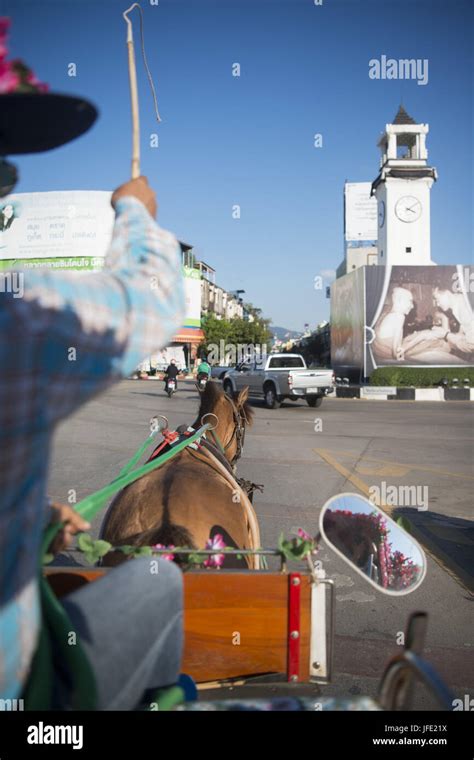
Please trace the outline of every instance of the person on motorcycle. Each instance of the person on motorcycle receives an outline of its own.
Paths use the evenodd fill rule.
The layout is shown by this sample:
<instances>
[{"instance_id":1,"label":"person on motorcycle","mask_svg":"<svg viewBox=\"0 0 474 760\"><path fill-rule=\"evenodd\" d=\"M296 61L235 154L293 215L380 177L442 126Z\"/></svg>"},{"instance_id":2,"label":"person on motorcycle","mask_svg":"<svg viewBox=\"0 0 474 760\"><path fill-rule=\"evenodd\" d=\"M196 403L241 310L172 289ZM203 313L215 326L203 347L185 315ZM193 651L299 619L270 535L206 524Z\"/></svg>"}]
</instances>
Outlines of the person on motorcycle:
<instances>
[{"instance_id":1,"label":"person on motorcycle","mask_svg":"<svg viewBox=\"0 0 474 760\"><path fill-rule=\"evenodd\" d=\"M176 359L171 359L170 363L166 369L164 378L165 380L165 392L167 389L169 380L175 380L175 388L177 391L177 379L179 372L179 370L176 364Z\"/></svg>"},{"instance_id":2,"label":"person on motorcycle","mask_svg":"<svg viewBox=\"0 0 474 760\"><path fill-rule=\"evenodd\" d=\"M209 379L211 375L211 368L209 364L206 359L202 359L197 369L197 377L198 381L203 377Z\"/></svg>"}]
</instances>

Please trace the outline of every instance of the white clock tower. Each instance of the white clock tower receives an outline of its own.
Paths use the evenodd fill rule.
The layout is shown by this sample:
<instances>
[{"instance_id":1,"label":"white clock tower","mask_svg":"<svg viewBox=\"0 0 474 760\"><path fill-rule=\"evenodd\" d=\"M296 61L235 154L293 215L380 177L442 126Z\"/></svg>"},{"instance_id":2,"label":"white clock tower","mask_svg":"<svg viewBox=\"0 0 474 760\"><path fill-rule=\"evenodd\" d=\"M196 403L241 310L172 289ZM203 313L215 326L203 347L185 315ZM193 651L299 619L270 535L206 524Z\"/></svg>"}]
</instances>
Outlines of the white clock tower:
<instances>
[{"instance_id":1,"label":"white clock tower","mask_svg":"<svg viewBox=\"0 0 474 760\"><path fill-rule=\"evenodd\" d=\"M430 190L437 177L436 169L427 165L428 154L425 143L429 128L428 124L416 124L401 105L393 123L386 125L385 131L379 143L382 153L379 175L372 185L371 194L376 196L378 211L378 254L377 263L382 266L393 265L432 265L430 239Z\"/></svg>"}]
</instances>

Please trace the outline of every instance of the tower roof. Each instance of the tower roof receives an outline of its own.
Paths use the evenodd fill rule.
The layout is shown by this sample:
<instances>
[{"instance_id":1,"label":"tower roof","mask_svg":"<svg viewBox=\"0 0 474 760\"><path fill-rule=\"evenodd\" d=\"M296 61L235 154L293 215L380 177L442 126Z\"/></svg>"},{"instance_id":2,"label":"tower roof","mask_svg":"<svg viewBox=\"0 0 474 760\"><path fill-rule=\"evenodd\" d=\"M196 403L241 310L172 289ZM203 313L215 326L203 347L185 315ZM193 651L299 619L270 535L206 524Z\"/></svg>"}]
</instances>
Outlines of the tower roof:
<instances>
[{"instance_id":1,"label":"tower roof","mask_svg":"<svg viewBox=\"0 0 474 760\"><path fill-rule=\"evenodd\" d=\"M397 113L392 123L396 125L411 124L416 124L415 120L408 114L402 105L400 105Z\"/></svg>"}]
</instances>

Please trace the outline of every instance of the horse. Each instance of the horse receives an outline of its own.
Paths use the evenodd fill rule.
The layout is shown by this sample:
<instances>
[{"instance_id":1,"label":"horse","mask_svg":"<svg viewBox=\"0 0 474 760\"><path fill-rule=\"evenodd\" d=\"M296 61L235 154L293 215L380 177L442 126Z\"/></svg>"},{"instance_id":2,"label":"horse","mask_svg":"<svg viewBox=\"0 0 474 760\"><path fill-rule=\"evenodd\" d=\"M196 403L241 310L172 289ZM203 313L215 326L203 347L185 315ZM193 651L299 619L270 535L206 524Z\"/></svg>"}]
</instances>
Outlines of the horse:
<instances>
[{"instance_id":1,"label":"horse","mask_svg":"<svg viewBox=\"0 0 474 760\"><path fill-rule=\"evenodd\" d=\"M214 424L221 450L214 444L208 431L201 441L203 445L197 449L188 446L162 466L129 485L116 496L107 510L101 530L101 538L115 545L153 546L157 544L195 549L205 548L207 540L221 534L226 546L237 549L260 549L260 536L257 518L247 493L235 478L235 465L242 452L246 427L252 424L253 411L248 402L248 387L230 397L217 382L209 382L201 395L198 416L192 427L198 429L203 419ZM241 559L234 555L227 555L223 566L259 568L259 555L243 555ZM121 552L110 552L102 561L105 566L114 566L127 558Z\"/></svg>"}]
</instances>

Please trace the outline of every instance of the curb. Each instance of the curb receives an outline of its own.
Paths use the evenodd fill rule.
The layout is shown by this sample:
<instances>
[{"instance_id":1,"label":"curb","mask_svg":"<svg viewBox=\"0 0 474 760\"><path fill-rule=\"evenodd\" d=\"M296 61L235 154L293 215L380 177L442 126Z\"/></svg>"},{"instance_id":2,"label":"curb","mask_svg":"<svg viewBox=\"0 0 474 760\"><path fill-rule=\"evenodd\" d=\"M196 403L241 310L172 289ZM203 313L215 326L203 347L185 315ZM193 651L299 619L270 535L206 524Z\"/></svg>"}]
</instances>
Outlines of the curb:
<instances>
[{"instance_id":1,"label":"curb","mask_svg":"<svg viewBox=\"0 0 474 760\"><path fill-rule=\"evenodd\" d=\"M448 388L439 387L433 388L393 387L363 386L337 386L335 390L335 398L343 398L386 401L387 400L430 401L474 401L474 388L459 388L454 387Z\"/></svg>"}]
</instances>

